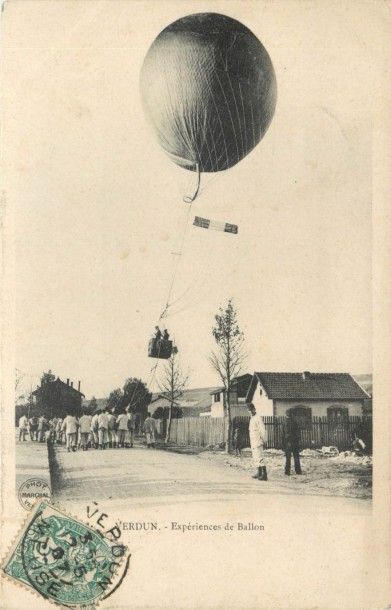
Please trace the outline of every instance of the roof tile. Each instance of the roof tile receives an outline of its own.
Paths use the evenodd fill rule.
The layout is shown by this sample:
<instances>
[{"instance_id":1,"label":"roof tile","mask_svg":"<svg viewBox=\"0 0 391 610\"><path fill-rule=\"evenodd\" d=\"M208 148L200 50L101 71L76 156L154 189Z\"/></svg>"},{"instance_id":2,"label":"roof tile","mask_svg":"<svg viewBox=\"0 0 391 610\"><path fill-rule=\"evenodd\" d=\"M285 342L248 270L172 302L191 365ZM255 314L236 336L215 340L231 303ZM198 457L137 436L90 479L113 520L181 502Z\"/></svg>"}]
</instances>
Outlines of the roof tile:
<instances>
[{"instance_id":1,"label":"roof tile","mask_svg":"<svg viewBox=\"0 0 391 610\"><path fill-rule=\"evenodd\" d=\"M368 395L364 391L357 383L349 373L309 373L257 372L255 374L264 388L269 398L273 399L288 400L361 400L368 399Z\"/></svg>"}]
</instances>

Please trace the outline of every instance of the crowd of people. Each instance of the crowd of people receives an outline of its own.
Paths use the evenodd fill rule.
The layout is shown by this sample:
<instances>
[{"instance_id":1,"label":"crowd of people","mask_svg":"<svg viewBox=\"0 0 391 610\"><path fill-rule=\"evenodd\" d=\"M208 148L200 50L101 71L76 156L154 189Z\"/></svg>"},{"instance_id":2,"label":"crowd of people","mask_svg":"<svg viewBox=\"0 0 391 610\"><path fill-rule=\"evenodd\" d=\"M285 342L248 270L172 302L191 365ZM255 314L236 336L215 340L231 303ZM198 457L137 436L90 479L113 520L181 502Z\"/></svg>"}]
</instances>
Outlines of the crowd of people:
<instances>
[{"instance_id":1,"label":"crowd of people","mask_svg":"<svg viewBox=\"0 0 391 610\"><path fill-rule=\"evenodd\" d=\"M69 453L78 449L85 451L89 449L126 448L133 448L136 430L139 422L137 414L130 410L123 410L119 414L103 409L96 409L92 416L85 409L80 417L76 417L70 409L64 418L58 417L48 419L44 415L28 417L23 414L18 421L19 432L19 441L25 442L29 437L31 441L42 442L52 442L58 444L65 444ZM148 414L139 431L145 435L147 447L154 448L156 440L156 420Z\"/></svg>"},{"instance_id":2,"label":"crowd of people","mask_svg":"<svg viewBox=\"0 0 391 610\"><path fill-rule=\"evenodd\" d=\"M66 443L68 452L79 449L86 451L91 448L103 450L109 448L133 448L136 429L138 422L137 416L131 409L124 409L118 414L102 408L97 408L92 416L85 411L78 419L70 410L64 419L60 418L46 419L44 415L28 417L23 414L19 420L19 441L25 441L28 435L32 441L42 442L49 441L60 444ZM248 427L249 437L253 460L256 471L253 478L263 481L268 481L264 450L267 442L267 435L266 428L261 415L257 413L254 405L250 403L248 407L250 418ZM294 468L296 475L302 475L300 460L300 429L295 418L288 414L282 430L282 446L285 453L285 475L289 476L291 472L291 461L293 456ZM155 419L148 413L140 430L145 436L147 448L155 448L157 428ZM239 456L245 444L243 430L234 420L232 437L235 454ZM352 444L353 451L361 456L367 446L355 432Z\"/></svg>"}]
</instances>

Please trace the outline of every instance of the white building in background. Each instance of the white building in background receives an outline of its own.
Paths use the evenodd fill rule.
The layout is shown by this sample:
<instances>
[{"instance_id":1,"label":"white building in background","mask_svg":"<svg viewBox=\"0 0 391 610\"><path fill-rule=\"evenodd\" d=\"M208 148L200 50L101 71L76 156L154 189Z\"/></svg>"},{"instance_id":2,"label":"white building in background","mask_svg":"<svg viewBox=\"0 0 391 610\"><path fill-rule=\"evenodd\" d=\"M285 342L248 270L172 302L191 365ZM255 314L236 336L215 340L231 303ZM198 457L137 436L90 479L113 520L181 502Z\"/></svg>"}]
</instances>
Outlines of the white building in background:
<instances>
[{"instance_id":1,"label":"white building in background","mask_svg":"<svg viewBox=\"0 0 391 610\"><path fill-rule=\"evenodd\" d=\"M247 402L251 402L255 405L257 412L264 416L286 416L289 412L301 420L303 424L312 417L327 417L329 421L338 421L350 416L362 416L364 402L371 398L349 373L312 373L307 371L302 373L260 372L254 372L246 397Z\"/></svg>"},{"instance_id":2,"label":"white building in background","mask_svg":"<svg viewBox=\"0 0 391 610\"><path fill-rule=\"evenodd\" d=\"M246 396L253 376L250 374L244 374L233 379L231 383L230 399L231 413L231 418L238 416L248 416L249 414L246 405ZM224 393L225 391L223 387L218 387L211 394L212 398L211 411L211 417L224 417Z\"/></svg>"},{"instance_id":3,"label":"white building in background","mask_svg":"<svg viewBox=\"0 0 391 610\"><path fill-rule=\"evenodd\" d=\"M176 405L180 407L182 411L182 417L188 417L211 416L212 394L216 389L215 385L214 387L198 388L188 389L184 390L182 396L176 400ZM169 407L169 401L161 396L161 394L152 394L152 403L147 407L152 416L159 407Z\"/></svg>"},{"instance_id":4,"label":"white building in background","mask_svg":"<svg viewBox=\"0 0 391 610\"><path fill-rule=\"evenodd\" d=\"M224 404L223 400L224 392L224 388L218 388L211 393L211 406L209 415L213 418L224 417ZM208 416L208 413L203 414Z\"/></svg>"}]
</instances>

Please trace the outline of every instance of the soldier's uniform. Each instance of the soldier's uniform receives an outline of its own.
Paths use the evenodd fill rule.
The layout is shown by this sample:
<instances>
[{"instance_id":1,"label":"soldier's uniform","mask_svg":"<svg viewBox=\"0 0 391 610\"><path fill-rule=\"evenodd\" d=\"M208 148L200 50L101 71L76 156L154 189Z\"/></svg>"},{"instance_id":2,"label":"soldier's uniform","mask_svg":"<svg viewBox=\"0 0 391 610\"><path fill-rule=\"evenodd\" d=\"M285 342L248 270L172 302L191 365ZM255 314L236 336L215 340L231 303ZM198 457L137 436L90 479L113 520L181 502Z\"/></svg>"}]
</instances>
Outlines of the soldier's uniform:
<instances>
[{"instance_id":1,"label":"soldier's uniform","mask_svg":"<svg viewBox=\"0 0 391 610\"><path fill-rule=\"evenodd\" d=\"M124 447L125 440L128 429L128 415L125 413L123 413L118 416L117 421L118 430L117 428L118 442L118 446L120 447Z\"/></svg>"},{"instance_id":2,"label":"soldier's uniform","mask_svg":"<svg viewBox=\"0 0 391 610\"><path fill-rule=\"evenodd\" d=\"M111 414L108 414L108 437L109 447L115 447L116 445L116 441L117 441L115 429L117 419L115 415L113 413L109 413Z\"/></svg>"},{"instance_id":3,"label":"soldier's uniform","mask_svg":"<svg viewBox=\"0 0 391 610\"><path fill-rule=\"evenodd\" d=\"M67 444L67 448L68 452L76 450L76 445L77 429L78 425L77 422L76 417L71 415L67 415L64 420L62 426L62 430L65 431Z\"/></svg>"},{"instance_id":4,"label":"soldier's uniform","mask_svg":"<svg viewBox=\"0 0 391 610\"><path fill-rule=\"evenodd\" d=\"M100 414L96 413L92 416L91 423L91 431L93 442L94 447L97 448L98 446L99 441L98 430L98 419L99 415Z\"/></svg>"},{"instance_id":5,"label":"soldier's uniform","mask_svg":"<svg viewBox=\"0 0 391 610\"><path fill-rule=\"evenodd\" d=\"M152 446L153 447L155 443L155 438L156 424L155 420L151 417L150 416L145 419L143 427L143 431L145 432L147 446L148 448Z\"/></svg>"},{"instance_id":6,"label":"soldier's uniform","mask_svg":"<svg viewBox=\"0 0 391 610\"><path fill-rule=\"evenodd\" d=\"M79 428L81 440L81 444L83 451L84 451L88 449L88 438L90 433L91 427L91 419L92 419L90 415L85 414L80 417L79 422Z\"/></svg>"},{"instance_id":7,"label":"soldier's uniform","mask_svg":"<svg viewBox=\"0 0 391 610\"><path fill-rule=\"evenodd\" d=\"M98 440L99 448L105 449L108 443L108 417L107 413L103 412L98 415Z\"/></svg>"},{"instance_id":8,"label":"soldier's uniform","mask_svg":"<svg viewBox=\"0 0 391 610\"><path fill-rule=\"evenodd\" d=\"M267 480L267 474L264 456L264 445L266 444L267 436L266 429L262 417L256 413L250 417L249 429L250 443L252 454L254 464L258 470L257 474L252 478L257 478L260 480Z\"/></svg>"}]
</instances>

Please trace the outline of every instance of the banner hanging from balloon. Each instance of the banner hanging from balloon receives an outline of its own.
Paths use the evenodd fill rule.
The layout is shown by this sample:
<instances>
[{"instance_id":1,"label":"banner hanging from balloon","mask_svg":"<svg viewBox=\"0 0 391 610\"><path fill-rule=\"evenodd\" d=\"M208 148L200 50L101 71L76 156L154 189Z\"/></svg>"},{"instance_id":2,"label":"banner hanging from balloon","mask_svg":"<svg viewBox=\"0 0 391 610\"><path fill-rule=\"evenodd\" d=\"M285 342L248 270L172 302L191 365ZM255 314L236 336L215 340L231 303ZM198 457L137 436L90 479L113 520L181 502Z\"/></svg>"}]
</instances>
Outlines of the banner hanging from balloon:
<instances>
[{"instance_id":1,"label":"banner hanging from balloon","mask_svg":"<svg viewBox=\"0 0 391 610\"><path fill-rule=\"evenodd\" d=\"M238 226L234 224L221 222L211 219L207 219L200 217L196 216L194 220L193 225L201 228L216 230L234 234L238 234Z\"/></svg>"}]
</instances>

